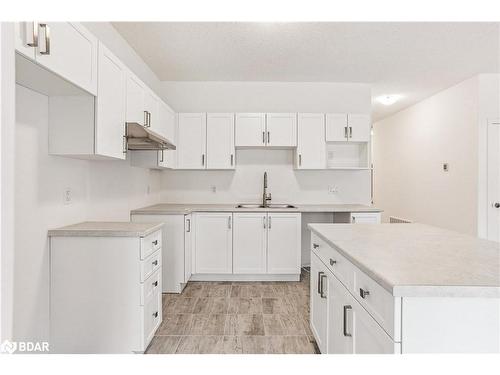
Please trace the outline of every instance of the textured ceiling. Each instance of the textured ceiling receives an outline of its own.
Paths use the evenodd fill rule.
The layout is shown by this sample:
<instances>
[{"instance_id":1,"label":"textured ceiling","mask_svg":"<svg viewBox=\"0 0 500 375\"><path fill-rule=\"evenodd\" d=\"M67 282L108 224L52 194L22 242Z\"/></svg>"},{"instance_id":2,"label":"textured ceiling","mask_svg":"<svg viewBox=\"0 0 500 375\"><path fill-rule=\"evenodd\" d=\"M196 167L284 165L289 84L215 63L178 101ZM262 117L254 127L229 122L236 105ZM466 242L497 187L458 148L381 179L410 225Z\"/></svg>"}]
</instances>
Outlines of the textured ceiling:
<instances>
[{"instance_id":1,"label":"textured ceiling","mask_svg":"<svg viewBox=\"0 0 500 375\"><path fill-rule=\"evenodd\" d=\"M374 102L374 119L382 118L416 102L434 93L479 73L498 72L499 46L499 23L218 23L125 22L112 24L151 68L161 80L176 81L295 81L361 82L372 84L374 98L382 94L399 94L404 97L396 105L386 107Z\"/></svg>"}]
</instances>

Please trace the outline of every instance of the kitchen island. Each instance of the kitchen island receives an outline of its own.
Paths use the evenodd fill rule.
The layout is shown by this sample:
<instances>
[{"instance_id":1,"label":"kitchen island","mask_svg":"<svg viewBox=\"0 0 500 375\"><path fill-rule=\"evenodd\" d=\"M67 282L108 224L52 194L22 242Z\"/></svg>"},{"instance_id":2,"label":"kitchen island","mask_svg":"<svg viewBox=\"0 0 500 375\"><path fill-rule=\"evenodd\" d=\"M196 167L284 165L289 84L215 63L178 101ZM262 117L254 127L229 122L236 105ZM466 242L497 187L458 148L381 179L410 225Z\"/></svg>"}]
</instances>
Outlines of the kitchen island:
<instances>
[{"instance_id":1,"label":"kitchen island","mask_svg":"<svg viewBox=\"0 0 500 375\"><path fill-rule=\"evenodd\" d=\"M322 353L401 353L444 352L499 352L500 346L500 244L447 230L420 224L351 225L347 224L308 224L311 231L311 327Z\"/></svg>"}]
</instances>

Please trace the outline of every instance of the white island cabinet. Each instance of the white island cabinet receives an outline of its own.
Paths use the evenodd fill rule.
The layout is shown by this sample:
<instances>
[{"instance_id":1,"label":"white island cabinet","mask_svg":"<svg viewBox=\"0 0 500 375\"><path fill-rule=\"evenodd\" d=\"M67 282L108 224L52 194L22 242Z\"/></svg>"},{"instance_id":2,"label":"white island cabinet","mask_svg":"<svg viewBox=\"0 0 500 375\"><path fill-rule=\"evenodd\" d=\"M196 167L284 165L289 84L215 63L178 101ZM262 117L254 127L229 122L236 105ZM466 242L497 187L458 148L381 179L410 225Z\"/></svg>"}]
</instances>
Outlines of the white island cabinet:
<instances>
[{"instance_id":1,"label":"white island cabinet","mask_svg":"<svg viewBox=\"0 0 500 375\"><path fill-rule=\"evenodd\" d=\"M464 353L500 352L500 260L498 256L500 247L498 243L420 224L308 224L311 231L311 328L321 352L334 354L347 353Z\"/></svg>"},{"instance_id":2,"label":"white island cabinet","mask_svg":"<svg viewBox=\"0 0 500 375\"><path fill-rule=\"evenodd\" d=\"M162 320L161 274L162 270L162 224L117 222L86 222L49 231L50 253L50 351L56 353L141 353L146 350Z\"/></svg>"}]
</instances>

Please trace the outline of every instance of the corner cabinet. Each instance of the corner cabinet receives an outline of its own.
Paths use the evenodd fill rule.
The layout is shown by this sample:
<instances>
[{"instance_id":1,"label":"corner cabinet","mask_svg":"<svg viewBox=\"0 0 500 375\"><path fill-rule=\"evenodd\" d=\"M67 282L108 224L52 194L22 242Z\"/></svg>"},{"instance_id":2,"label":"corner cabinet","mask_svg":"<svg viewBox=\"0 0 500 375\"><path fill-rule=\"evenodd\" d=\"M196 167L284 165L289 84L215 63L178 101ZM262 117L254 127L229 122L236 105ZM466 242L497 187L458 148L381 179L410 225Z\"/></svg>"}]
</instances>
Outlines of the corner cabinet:
<instances>
[{"instance_id":1,"label":"corner cabinet","mask_svg":"<svg viewBox=\"0 0 500 375\"><path fill-rule=\"evenodd\" d=\"M97 38L79 23L65 22L18 22L15 27L15 45L18 52L40 65L93 95L97 95L97 77L98 43Z\"/></svg>"},{"instance_id":2,"label":"corner cabinet","mask_svg":"<svg viewBox=\"0 0 500 375\"><path fill-rule=\"evenodd\" d=\"M233 233L232 225L233 213L197 213L192 216L194 216L194 233L193 242L195 273L200 274L232 274Z\"/></svg>"}]
</instances>

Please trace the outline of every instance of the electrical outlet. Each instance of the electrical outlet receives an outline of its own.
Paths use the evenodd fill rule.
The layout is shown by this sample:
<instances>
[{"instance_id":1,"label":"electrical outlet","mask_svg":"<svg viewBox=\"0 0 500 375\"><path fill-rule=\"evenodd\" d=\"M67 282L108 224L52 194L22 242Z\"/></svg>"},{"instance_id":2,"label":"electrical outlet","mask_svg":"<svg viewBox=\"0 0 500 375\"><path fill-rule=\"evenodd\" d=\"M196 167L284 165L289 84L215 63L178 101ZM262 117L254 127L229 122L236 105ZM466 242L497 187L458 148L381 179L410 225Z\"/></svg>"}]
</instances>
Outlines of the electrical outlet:
<instances>
[{"instance_id":1,"label":"electrical outlet","mask_svg":"<svg viewBox=\"0 0 500 375\"><path fill-rule=\"evenodd\" d=\"M443 170L444 172L448 172L449 170L449 164L447 163L443 163Z\"/></svg>"},{"instance_id":2,"label":"electrical outlet","mask_svg":"<svg viewBox=\"0 0 500 375\"><path fill-rule=\"evenodd\" d=\"M217 187L215 185L211 185L213 186L210 186L210 189L212 193L216 193L217 191Z\"/></svg>"},{"instance_id":3,"label":"electrical outlet","mask_svg":"<svg viewBox=\"0 0 500 375\"><path fill-rule=\"evenodd\" d=\"M63 193L63 203L66 205L68 205L72 204L72 189L68 187L67 189L66 187Z\"/></svg>"},{"instance_id":4,"label":"electrical outlet","mask_svg":"<svg viewBox=\"0 0 500 375\"><path fill-rule=\"evenodd\" d=\"M329 186L328 189L328 193L330 194L334 194L338 193L338 187L336 186Z\"/></svg>"}]
</instances>

